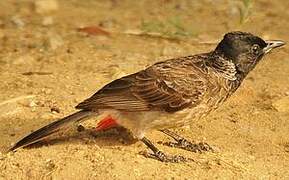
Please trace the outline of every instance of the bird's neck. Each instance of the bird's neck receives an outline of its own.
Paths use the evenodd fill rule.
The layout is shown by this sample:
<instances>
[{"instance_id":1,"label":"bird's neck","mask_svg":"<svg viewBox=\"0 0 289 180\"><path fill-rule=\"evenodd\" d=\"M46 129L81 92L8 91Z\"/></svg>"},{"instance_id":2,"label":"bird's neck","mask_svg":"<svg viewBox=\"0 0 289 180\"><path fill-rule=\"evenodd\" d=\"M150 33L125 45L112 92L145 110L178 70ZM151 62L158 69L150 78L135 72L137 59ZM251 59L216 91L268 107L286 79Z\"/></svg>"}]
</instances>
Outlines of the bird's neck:
<instances>
[{"instance_id":1,"label":"bird's neck","mask_svg":"<svg viewBox=\"0 0 289 180\"><path fill-rule=\"evenodd\" d=\"M211 55L210 62L209 62L212 68L221 75L225 78L231 81L237 81L241 83L243 81L247 74L244 73L239 71L235 64L234 65L233 61L226 57L224 54L220 53L212 52Z\"/></svg>"}]
</instances>

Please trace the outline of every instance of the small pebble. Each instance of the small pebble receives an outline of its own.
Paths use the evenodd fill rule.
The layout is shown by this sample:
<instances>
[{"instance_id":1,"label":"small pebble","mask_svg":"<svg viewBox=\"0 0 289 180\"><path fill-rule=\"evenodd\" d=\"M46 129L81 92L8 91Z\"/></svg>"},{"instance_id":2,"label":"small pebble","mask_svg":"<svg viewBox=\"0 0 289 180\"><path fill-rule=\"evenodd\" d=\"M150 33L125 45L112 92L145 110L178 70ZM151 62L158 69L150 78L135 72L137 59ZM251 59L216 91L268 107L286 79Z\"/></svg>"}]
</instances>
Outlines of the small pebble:
<instances>
[{"instance_id":1,"label":"small pebble","mask_svg":"<svg viewBox=\"0 0 289 180\"><path fill-rule=\"evenodd\" d=\"M33 100L31 102L30 100L29 107L36 107L37 106L37 102Z\"/></svg>"},{"instance_id":2,"label":"small pebble","mask_svg":"<svg viewBox=\"0 0 289 180\"><path fill-rule=\"evenodd\" d=\"M36 0L34 4L35 8L35 11L40 14L44 14L54 12L52 11L57 11L59 9L59 5L57 0Z\"/></svg>"},{"instance_id":3,"label":"small pebble","mask_svg":"<svg viewBox=\"0 0 289 180\"><path fill-rule=\"evenodd\" d=\"M56 107L51 107L51 112L54 113L60 113L60 108Z\"/></svg>"},{"instance_id":4,"label":"small pebble","mask_svg":"<svg viewBox=\"0 0 289 180\"><path fill-rule=\"evenodd\" d=\"M47 95L51 94L52 93L52 89L50 89L42 88L41 91L42 92Z\"/></svg>"},{"instance_id":5,"label":"small pebble","mask_svg":"<svg viewBox=\"0 0 289 180\"><path fill-rule=\"evenodd\" d=\"M45 43L46 48L50 49L55 50L60 47L64 44L64 42L61 36L57 34L50 34L48 37L47 41Z\"/></svg>"},{"instance_id":6,"label":"small pebble","mask_svg":"<svg viewBox=\"0 0 289 180\"><path fill-rule=\"evenodd\" d=\"M13 16L11 19L11 22L15 25L16 25L17 28L23 28L25 25L25 23L21 18L17 16Z\"/></svg>"},{"instance_id":7,"label":"small pebble","mask_svg":"<svg viewBox=\"0 0 289 180\"><path fill-rule=\"evenodd\" d=\"M284 97L274 102L273 102L272 106L279 112L289 112L289 96L285 96L287 97Z\"/></svg>"},{"instance_id":8,"label":"small pebble","mask_svg":"<svg viewBox=\"0 0 289 180\"><path fill-rule=\"evenodd\" d=\"M54 21L53 17L49 16L45 17L44 17L42 21L42 25L45 26L49 26L54 24Z\"/></svg>"},{"instance_id":9,"label":"small pebble","mask_svg":"<svg viewBox=\"0 0 289 180\"><path fill-rule=\"evenodd\" d=\"M23 55L16 58L12 61L13 65L20 65L32 63L35 59L34 57L27 54L25 55Z\"/></svg>"},{"instance_id":10,"label":"small pebble","mask_svg":"<svg viewBox=\"0 0 289 180\"><path fill-rule=\"evenodd\" d=\"M46 168L49 170L53 170L56 166L54 162L50 159L47 159L45 163L46 164Z\"/></svg>"},{"instance_id":11,"label":"small pebble","mask_svg":"<svg viewBox=\"0 0 289 180\"><path fill-rule=\"evenodd\" d=\"M84 131L85 129L85 127L81 125L77 126L77 131L80 132Z\"/></svg>"}]
</instances>

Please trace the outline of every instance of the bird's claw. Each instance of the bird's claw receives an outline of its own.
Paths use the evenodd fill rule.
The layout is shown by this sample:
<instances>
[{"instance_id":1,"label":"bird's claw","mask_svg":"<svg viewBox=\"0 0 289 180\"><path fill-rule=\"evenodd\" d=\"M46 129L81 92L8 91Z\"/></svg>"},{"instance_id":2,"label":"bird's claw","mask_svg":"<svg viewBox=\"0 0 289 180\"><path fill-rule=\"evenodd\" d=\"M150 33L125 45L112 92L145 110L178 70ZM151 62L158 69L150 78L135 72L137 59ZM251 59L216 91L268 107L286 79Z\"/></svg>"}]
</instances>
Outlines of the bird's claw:
<instances>
[{"instance_id":1,"label":"bird's claw","mask_svg":"<svg viewBox=\"0 0 289 180\"><path fill-rule=\"evenodd\" d=\"M188 151L195 152L200 152L198 153L207 152L214 152L214 149L208 144L204 142L197 143L193 143L185 139L182 139L176 142L170 142L160 143L162 144L171 147L180 148Z\"/></svg>"},{"instance_id":2,"label":"bird's claw","mask_svg":"<svg viewBox=\"0 0 289 180\"><path fill-rule=\"evenodd\" d=\"M163 151L159 151L155 153L141 152L142 155L148 158L150 158L158 160L162 162L177 163L179 163L190 162L194 160L190 158L186 158L180 155L168 155L162 152Z\"/></svg>"}]
</instances>

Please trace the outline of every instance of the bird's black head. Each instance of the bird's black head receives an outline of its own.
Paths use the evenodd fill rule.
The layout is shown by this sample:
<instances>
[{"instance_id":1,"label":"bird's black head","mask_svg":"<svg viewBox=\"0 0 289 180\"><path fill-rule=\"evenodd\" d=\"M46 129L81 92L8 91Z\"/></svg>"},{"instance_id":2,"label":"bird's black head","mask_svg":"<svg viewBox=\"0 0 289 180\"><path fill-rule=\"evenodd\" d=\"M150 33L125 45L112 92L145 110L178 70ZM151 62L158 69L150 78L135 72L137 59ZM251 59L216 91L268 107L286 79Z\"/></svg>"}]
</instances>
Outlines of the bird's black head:
<instances>
[{"instance_id":1,"label":"bird's black head","mask_svg":"<svg viewBox=\"0 0 289 180\"><path fill-rule=\"evenodd\" d=\"M283 46L285 43L282 41L265 41L259 37L249 33L243 32L230 32L225 35L223 39L218 45L215 51L219 54L223 55L226 59L232 61L235 65L237 71L243 74L246 74L251 71L266 53L273 49L277 47Z\"/></svg>"}]
</instances>

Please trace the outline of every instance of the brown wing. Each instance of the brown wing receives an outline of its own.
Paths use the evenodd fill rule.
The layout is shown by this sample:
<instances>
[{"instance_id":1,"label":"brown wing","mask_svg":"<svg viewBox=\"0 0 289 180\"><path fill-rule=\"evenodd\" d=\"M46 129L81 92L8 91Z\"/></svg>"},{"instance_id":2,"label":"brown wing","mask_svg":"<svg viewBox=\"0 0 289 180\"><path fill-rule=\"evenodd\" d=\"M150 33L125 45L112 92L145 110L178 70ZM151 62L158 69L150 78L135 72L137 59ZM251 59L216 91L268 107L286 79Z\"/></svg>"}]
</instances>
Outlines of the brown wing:
<instances>
[{"instance_id":1,"label":"brown wing","mask_svg":"<svg viewBox=\"0 0 289 180\"><path fill-rule=\"evenodd\" d=\"M91 97L76 106L76 108L85 110L108 109L114 109L126 111L142 111L155 110L171 112L177 111L189 106L195 106L200 102L204 93L206 86L203 72L198 67L194 66L186 61L176 60L170 60L164 62L158 63L145 70L124 77L116 80L106 85Z\"/></svg>"}]
</instances>

